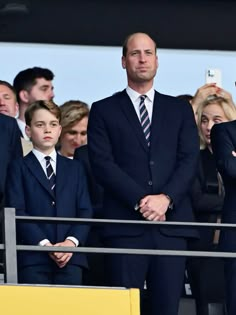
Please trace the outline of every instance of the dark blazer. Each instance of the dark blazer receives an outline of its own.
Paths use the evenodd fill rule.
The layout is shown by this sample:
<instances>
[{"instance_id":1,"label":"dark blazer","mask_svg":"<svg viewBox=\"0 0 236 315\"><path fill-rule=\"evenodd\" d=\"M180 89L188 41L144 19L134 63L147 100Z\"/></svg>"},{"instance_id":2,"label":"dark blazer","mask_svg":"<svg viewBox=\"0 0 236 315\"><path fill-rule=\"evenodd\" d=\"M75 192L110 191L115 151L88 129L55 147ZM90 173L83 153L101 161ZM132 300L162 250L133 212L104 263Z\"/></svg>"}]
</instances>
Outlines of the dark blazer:
<instances>
[{"instance_id":1,"label":"dark blazer","mask_svg":"<svg viewBox=\"0 0 236 315\"><path fill-rule=\"evenodd\" d=\"M22 149L21 145L19 129L17 123L15 119L2 114L0 114L0 129L1 127L0 138L1 149L0 160L0 208L3 204L3 199L6 176L9 163L14 159L23 156Z\"/></svg>"},{"instance_id":2,"label":"dark blazer","mask_svg":"<svg viewBox=\"0 0 236 315\"><path fill-rule=\"evenodd\" d=\"M89 117L88 136L89 155L92 169L97 179L104 189L104 214L106 218L114 219L143 220L141 214L133 209L144 195L165 193L174 200L174 210L167 210L167 221L192 221L193 217L191 204L188 192L195 174L199 152L199 143L196 126L191 107L186 103L173 97L155 92L151 130L151 144L149 149L141 125L131 101L125 90L112 96L97 102L93 103ZM145 227L141 226L115 225L110 226L106 225L105 235L109 236L130 235L138 235L144 232ZM197 235L196 231L190 228L172 228L164 227L160 230L167 235L193 237Z\"/></svg>"},{"instance_id":3,"label":"dark blazer","mask_svg":"<svg viewBox=\"0 0 236 315\"><path fill-rule=\"evenodd\" d=\"M197 222L204 222L215 223L217 219L217 216L221 215L224 200L224 196L218 194L219 187L217 175L217 169L215 160L213 155L208 148L200 151L200 157L198 170L190 192L194 213L194 215ZM211 250L213 243L214 231L213 229L199 228L200 240L195 240L190 242L190 248L197 250Z\"/></svg>"},{"instance_id":4,"label":"dark blazer","mask_svg":"<svg viewBox=\"0 0 236 315\"><path fill-rule=\"evenodd\" d=\"M40 164L34 154L31 151L28 155L13 162L9 171L6 194L7 198L6 202L7 206L15 207L17 215L42 216L80 218L89 218L93 215L88 195L86 179L81 163L61 156L57 154L56 187L56 199L49 187L49 182ZM89 226L82 224L74 224L67 223L63 224L35 223L19 223L17 226L17 236L19 244L37 245L42 239L48 239L53 243L64 241L66 237L73 236L77 238L82 246L84 245L88 234ZM33 252L19 252L19 266L42 264L47 264L52 262L47 253ZM86 266L86 258L84 254L74 254L69 263Z\"/></svg>"},{"instance_id":5,"label":"dark blazer","mask_svg":"<svg viewBox=\"0 0 236 315\"><path fill-rule=\"evenodd\" d=\"M225 197L222 216L222 222L227 223L236 223L236 158L232 155L232 151L236 151L236 121L231 121L233 122L229 122L218 124L213 126L211 133L211 140L213 152L215 157L218 169L222 176L224 182L225 192ZM232 251L236 251L236 245L235 241L236 237L236 230L227 229L221 232L221 236L220 243L224 250Z\"/></svg>"},{"instance_id":6,"label":"dark blazer","mask_svg":"<svg viewBox=\"0 0 236 315\"><path fill-rule=\"evenodd\" d=\"M92 205L93 208L95 212L94 214L95 216L100 218L104 215L102 215L103 194L103 190L101 186L97 183L92 172L90 163L88 155L88 145L84 145L77 148L76 149L74 153L74 159L77 159L81 161L84 166L85 171L87 176L88 188Z\"/></svg>"}]
</instances>

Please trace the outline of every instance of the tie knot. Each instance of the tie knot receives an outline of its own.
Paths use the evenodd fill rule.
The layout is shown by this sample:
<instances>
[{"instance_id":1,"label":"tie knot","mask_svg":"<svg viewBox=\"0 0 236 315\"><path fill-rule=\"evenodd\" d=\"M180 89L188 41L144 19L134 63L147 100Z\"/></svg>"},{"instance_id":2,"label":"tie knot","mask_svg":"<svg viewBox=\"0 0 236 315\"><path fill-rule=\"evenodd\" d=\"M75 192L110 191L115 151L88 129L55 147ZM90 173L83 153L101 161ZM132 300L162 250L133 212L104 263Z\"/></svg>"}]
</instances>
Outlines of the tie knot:
<instances>
[{"instance_id":1,"label":"tie knot","mask_svg":"<svg viewBox=\"0 0 236 315\"><path fill-rule=\"evenodd\" d=\"M145 100L147 96L145 95L141 95L140 97L141 101L144 101Z\"/></svg>"},{"instance_id":2,"label":"tie knot","mask_svg":"<svg viewBox=\"0 0 236 315\"><path fill-rule=\"evenodd\" d=\"M49 156L45 156L45 159L47 162L51 160L51 157Z\"/></svg>"}]
</instances>

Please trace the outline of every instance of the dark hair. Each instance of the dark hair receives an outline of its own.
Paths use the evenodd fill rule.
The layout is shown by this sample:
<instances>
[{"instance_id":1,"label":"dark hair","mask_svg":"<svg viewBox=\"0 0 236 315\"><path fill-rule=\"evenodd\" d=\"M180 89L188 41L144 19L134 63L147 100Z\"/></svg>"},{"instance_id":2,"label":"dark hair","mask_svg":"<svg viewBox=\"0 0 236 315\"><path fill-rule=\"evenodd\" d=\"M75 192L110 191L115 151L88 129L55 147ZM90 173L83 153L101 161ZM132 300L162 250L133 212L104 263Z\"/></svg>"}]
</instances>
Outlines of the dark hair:
<instances>
[{"instance_id":1,"label":"dark hair","mask_svg":"<svg viewBox=\"0 0 236 315\"><path fill-rule=\"evenodd\" d=\"M38 100L40 101L36 101L30 105L29 106L26 111L25 113L25 117L26 125L30 126L35 112L40 109L45 109L47 110L55 116L59 121L60 123L61 117L61 112L59 106L58 106L52 101L48 101Z\"/></svg>"},{"instance_id":2,"label":"dark hair","mask_svg":"<svg viewBox=\"0 0 236 315\"><path fill-rule=\"evenodd\" d=\"M16 98L16 92L14 88L11 84L6 81L2 80L0 80L0 85L1 85L8 87L14 94Z\"/></svg>"},{"instance_id":3,"label":"dark hair","mask_svg":"<svg viewBox=\"0 0 236 315\"><path fill-rule=\"evenodd\" d=\"M136 32L138 33L133 33L127 36L123 43L122 50L122 56L126 57L127 53L127 47L128 43L131 38L132 37L137 34L143 34L149 37L153 42L155 46L155 52L157 48L157 45L155 41L149 34L140 32Z\"/></svg>"},{"instance_id":4,"label":"dark hair","mask_svg":"<svg viewBox=\"0 0 236 315\"><path fill-rule=\"evenodd\" d=\"M32 67L34 68L29 68L22 71L18 73L14 79L13 84L14 87L16 92L17 101L20 102L20 97L19 95L21 90L26 90L29 92L31 89L36 83L36 79L43 78L48 81L52 81L54 77L54 75L52 71L48 69L44 68L36 67Z\"/></svg>"}]
</instances>

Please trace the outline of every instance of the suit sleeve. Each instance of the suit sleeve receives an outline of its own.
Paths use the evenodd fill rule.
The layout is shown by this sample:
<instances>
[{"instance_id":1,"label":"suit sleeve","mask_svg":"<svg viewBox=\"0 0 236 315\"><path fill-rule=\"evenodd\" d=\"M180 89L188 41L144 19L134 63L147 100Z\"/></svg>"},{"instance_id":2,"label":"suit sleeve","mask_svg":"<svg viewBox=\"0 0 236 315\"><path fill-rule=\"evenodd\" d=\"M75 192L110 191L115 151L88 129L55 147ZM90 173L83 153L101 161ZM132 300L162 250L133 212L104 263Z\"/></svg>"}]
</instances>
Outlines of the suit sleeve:
<instances>
[{"instance_id":1,"label":"suit sleeve","mask_svg":"<svg viewBox=\"0 0 236 315\"><path fill-rule=\"evenodd\" d=\"M230 123L224 123L218 124L213 126L211 133L211 142L214 156L215 156L217 167L223 178L228 177L226 178L236 179L236 157L232 156L232 151L236 150L235 142L236 144L236 132L234 139L227 126L232 126L230 121Z\"/></svg>"},{"instance_id":2,"label":"suit sleeve","mask_svg":"<svg viewBox=\"0 0 236 315\"><path fill-rule=\"evenodd\" d=\"M93 172L98 181L103 187L107 191L113 194L129 207L134 208L141 198L146 195L145 190L138 184L125 172L117 165L113 157L112 146L104 117L104 113L101 111L101 107L99 103L94 103L90 113L88 131L88 140L89 156Z\"/></svg>"},{"instance_id":3,"label":"suit sleeve","mask_svg":"<svg viewBox=\"0 0 236 315\"><path fill-rule=\"evenodd\" d=\"M194 180L193 184L190 195L191 195L191 197L193 208L195 213L210 213L221 212L223 205L224 200L223 196L220 196L216 194L212 194L205 192L201 184L199 177L198 177Z\"/></svg>"},{"instance_id":4,"label":"suit sleeve","mask_svg":"<svg viewBox=\"0 0 236 315\"><path fill-rule=\"evenodd\" d=\"M25 195L24 188L24 179L22 166L21 159L16 159L10 164L6 183L6 207L12 207L16 209L16 215L21 216L29 216L26 210L26 200L27 196ZM38 245L39 242L44 239L47 239L48 237L40 228L36 223L28 223L30 222L22 223L20 221L17 225L17 233L21 241L22 241L27 245Z\"/></svg>"},{"instance_id":5,"label":"suit sleeve","mask_svg":"<svg viewBox=\"0 0 236 315\"><path fill-rule=\"evenodd\" d=\"M193 179L196 173L199 156L199 139L196 124L194 118L193 112L191 108L188 104L185 104L185 107L182 107L183 114L182 119L182 123L179 132L177 147L176 161L176 165L171 177L163 188L162 192L170 196L173 200L174 204L178 203L185 197L189 190L192 184Z\"/></svg>"},{"instance_id":6,"label":"suit sleeve","mask_svg":"<svg viewBox=\"0 0 236 315\"><path fill-rule=\"evenodd\" d=\"M78 167L76 168L78 172L78 183L77 181L78 186L76 199L77 205L76 204L77 212L77 218L92 218L93 214L93 212L89 196L86 177L83 166L79 161L75 161ZM77 225L72 225L72 226L68 232L68 236L72 236L76 238L79 242L80 245L84 245L86 241L88 233L90 229L90 225L88 224L79 224Z\"/></svg>"},{"instance_id":7,"label":"suit sleeve","mask_svg":"<svg viewBox=\"0 0 236 315\"><path fill-rule=\"evenodd\" d=\"M11 137L11 144L10 148L11 152L11 160L18 158L23 156L23 154L21 142L21 136L19 128L15 119L12 120Z\"/></svg>"}]
</instances>

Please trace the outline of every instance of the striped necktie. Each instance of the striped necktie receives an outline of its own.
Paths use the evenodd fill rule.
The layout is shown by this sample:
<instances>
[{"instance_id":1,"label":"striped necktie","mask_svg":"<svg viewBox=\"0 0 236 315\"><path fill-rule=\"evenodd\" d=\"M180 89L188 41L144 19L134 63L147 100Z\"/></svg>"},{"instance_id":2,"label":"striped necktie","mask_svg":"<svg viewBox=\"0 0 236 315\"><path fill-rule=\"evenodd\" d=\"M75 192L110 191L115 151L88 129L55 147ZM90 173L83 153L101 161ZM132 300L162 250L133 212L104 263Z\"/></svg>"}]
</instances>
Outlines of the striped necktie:
<instances>
[{"instance_id":1,"label":"striped necktie","mask_svg":"<svg viewBox=\"0 0 236 315\"><path fill-rule=\"evenodd\" d=\"M149 118L147 109L145 105L145 100L147 96L145 95L141 95L140 98L139 110L140 112L140 120L141 124L145 137L147 141L148 146L150 146L150 139L151 123Z\"/></svg>"},{"instance_id":2,"label":"striped necktie","mask_svg":"<svg viewBox=\"0 0 236 315\"><path fill-rule=\"evenodd\" d=\"M56 175L55 175L54 171L50 162L51 158L50 156L46 156L45 158L46 162L46 169L47 177L49 181L50 185L50 188L55 195L56 178Z\"/></svg>"}]
</instances>

